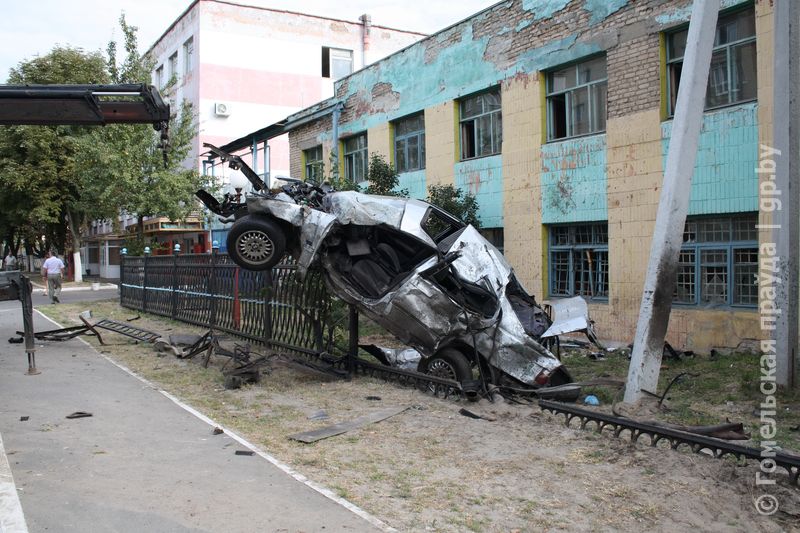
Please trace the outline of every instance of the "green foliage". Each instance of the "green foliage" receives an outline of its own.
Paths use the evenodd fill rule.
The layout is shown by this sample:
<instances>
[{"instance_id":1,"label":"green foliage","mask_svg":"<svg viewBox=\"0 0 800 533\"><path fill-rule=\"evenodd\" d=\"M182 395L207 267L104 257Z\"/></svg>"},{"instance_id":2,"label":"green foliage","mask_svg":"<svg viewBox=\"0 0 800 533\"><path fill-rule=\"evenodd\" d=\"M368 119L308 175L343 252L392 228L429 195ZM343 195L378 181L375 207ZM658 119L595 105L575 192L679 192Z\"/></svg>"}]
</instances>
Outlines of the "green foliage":
<instances>
[{"instance_id":1,"label":"green foliage","mask_svg":"<svg viewBox=\"0 0 800 533\"><path fill-rule=\"evenodd\" d=\"M336 157L334 157L334 152L330 151L329 158L331 173L324 179L337 191L346 191L350 190L358 192L362 192L360 186L356 183L346 179L340 174L338 161Z\"/></svg>"},{"instance_id":2,"label":"green foliage","mask_svg":"<svg viewBox=\"0 0 800 533\"><path fill-rule=\"evenodd\" d=\"M439 207L452 214L466 223L472 225L476 228L480 228L481 224L478 214L478 203L476 197L472 193L448 184L449 185L432 185L428 187L428 202Z\"/></svg>"},{"instance_id":3,"label":"green foliage","mask_svg":"<svg viewBox=\"0 0 800 533\"><path fill-rule=\"evenodd\" d=\"M162 152L160 134L150 125L110 125L105 127L49 126L16 126L0 127L0 188L5 192L0 197L0 238L8 243L19 242L21 237L36 248L54 246L63 252L68 228L77 248L80 226L93 219L116 219L120 209L139 216L164 215L178 221L195 207L193 193L204 185L190 156L195 129L193 109L184 101L171 116L169 145L165 158ZM123 15L119 20L124 41L119 55L117 42L109 42L106 58L100 53L88 53L78 48L57 46L47 55L22 62L9 73L9 84L54 84L149 83L153 59L139 54L135 27L128 25ZM176 83L174 78L165 89L169 95Z\"/></svg>"},{"instance_id":4,"label":"green foliage","mask_svg":"<svg viewBox=\"0 0 800 533\"><path fill-rule=\"evenodd\" d=\"M408 189L398 189L399 183L399 177L393 165L386 161L385 157L381 154L373 152L370 158L368 173L369 186L363 191L368 194L387 196L393 196L408 197Z\"/></svg>"}]
</instances>

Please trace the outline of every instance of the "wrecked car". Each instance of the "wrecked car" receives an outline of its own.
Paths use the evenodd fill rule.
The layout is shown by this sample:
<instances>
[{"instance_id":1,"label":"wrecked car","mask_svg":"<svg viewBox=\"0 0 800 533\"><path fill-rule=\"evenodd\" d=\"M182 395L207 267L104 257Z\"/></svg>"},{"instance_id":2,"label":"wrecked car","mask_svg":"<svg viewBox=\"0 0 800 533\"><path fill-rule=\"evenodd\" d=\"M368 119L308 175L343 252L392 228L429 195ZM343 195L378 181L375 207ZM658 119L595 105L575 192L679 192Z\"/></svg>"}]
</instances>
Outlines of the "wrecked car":
<instances>
[{"instance_id":1,"label":"wrecked car","mask_svg":"<svg viewBox=\"0 0 800 533\"><path fill-rule=\"evenodd\" d=\"M526 389L566 384L573 381L541 337L553 323L539 304L524 290L504 256L475 229L438 207L416 199L374 196L351 191L334 192L329 188L293 179L278 192L270 192L257 175L239 158L210 145L204 145L235 169L242 171L255 188L244 200L227 194L222 203L203 190L196 194L212 212L235 220L227 238L228 253L235 263L248 270L272 269L287 252L295 257L302 276L312 265L318 264L331 291L421 354L417 371L465 383L479 375L484 383L513 388Z\"/></svg>"}]
</instances>

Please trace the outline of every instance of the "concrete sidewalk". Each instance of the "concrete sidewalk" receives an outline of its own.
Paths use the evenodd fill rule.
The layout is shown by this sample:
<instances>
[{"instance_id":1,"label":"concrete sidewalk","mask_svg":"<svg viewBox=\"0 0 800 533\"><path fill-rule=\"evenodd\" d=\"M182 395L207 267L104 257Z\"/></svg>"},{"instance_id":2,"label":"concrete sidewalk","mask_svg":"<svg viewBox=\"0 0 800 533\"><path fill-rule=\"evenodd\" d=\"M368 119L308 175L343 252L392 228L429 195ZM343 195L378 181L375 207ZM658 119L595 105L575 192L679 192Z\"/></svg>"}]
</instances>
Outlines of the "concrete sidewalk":
<instances>
[{"instance_id":1,"label":"concrete sidewalk","mask_svg":"<svg viewBox=\"0 0 800 533\"><path fill-rule=\"evenodd\" d=\"M9 532L30 531L121 532L372 531L387 528L384 524L257 450L255 455L235 455L236 450L248 450L247 442L233 434L212 435L213 422L120 368L79 339L58 343L37 343L37 364L42 373L37 376L25 376L26 360L22 345L5 343L18 327L18 312L0 311L0 448L3 444L24 515L23 527L13 522L13 483L4 468L3 453L0 449L0 530ZM53 329L53 324L35 312L35 329ZM64 418L75 411L91 412L92 417L72 419Z\"/></svg>"}]
</instances>

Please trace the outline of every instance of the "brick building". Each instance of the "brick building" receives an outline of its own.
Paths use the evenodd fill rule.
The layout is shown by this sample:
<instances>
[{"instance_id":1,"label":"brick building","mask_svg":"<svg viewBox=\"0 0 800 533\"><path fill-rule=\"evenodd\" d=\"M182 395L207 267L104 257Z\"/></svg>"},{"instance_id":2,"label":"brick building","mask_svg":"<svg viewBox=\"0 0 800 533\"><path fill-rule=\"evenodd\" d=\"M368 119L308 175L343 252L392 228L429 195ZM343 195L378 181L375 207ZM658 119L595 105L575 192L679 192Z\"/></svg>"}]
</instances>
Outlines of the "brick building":
<instances>
[{"instance_id":1,"label":"brick building","mask_svg":"<svg viewBox=\"0 0 800 533\"><path fill-rule=\"evenodd\" d=\"M541 300L580 295L587 299L601 337L631 341L634 334L669 141L691 6L690 0L570 0L517 0L494 5L335 83L335 97L281 121L281 132L289 131L291 175L308 177L321 166L329 173L329 153L338 150L340 171L353 180L362 180L368 153L381 152L400 169L401 186L422 198L431 184L453 184L473 192L479 200L481 221L488 235L500 245L526 287ZM722 0L703 121L668 341L698 351L723 346L734 347L760 339L756 277L759 241L767 238L756 229L759 199L759 143L770 145L772 132L773 8L771 1Z\"/></svg>"}]
</instances>

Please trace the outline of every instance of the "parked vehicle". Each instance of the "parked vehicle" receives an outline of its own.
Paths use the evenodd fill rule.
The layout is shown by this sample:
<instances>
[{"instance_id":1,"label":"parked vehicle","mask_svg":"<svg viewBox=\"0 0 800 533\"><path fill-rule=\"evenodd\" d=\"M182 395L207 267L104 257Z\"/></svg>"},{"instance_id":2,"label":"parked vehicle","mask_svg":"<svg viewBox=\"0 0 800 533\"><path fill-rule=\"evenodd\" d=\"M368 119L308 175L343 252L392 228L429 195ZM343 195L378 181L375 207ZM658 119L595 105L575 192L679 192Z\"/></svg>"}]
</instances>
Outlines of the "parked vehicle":
<instances>
[{"instance_id":1,"label":"parked vehicle","mask_svg":"<svg viewBox=\"0 0 800 533\"><path fill-rule=\"evenodd\" d=\"M231 166L242 171L254 185L254 191L243 200L228 194L220 203L205 191L197 192L208 208L219 215L236 219L227 237L228 254L237 265L254 271L272 268L288 252L296 258L301 275L313 265L320 265L330 290L421 354L418 371L466 383L479 372L486 382L508 387L529 388L562 385L572 381L567 371L540 339L552 323L540 305L523 289L503 255L474 228L434 205L415 199L374 196L351 191L334 192L329 187L293 180L276 192L267 191L263 182L240 158L205 145Z\"/></svg>"}]
</instances>

